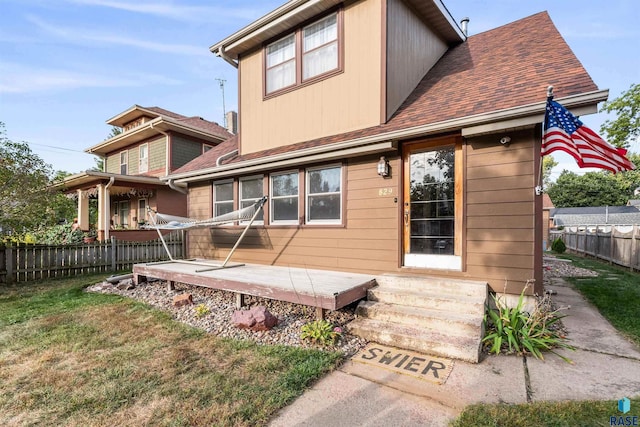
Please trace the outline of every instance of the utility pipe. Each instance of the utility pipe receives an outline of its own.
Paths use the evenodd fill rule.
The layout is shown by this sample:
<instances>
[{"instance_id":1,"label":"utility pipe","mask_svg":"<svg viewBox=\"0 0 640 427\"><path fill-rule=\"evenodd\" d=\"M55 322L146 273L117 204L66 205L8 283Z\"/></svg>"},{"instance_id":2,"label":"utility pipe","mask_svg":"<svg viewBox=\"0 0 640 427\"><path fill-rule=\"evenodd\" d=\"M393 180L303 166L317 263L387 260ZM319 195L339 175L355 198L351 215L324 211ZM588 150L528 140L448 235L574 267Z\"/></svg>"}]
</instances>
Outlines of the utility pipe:
<instances>
[{"instance_id":1,"label":"utility pipe","mask_svg":"<svg viewBox=\"0 0 640 427\"><path fill-rule=\"evenodd\" d=\"M235 149L228 153L221 155L216 161L216 166L220 166L222 163L222 161L233 156L234 155L238 154L238 149Z\"/></svg>"}]
</instances>

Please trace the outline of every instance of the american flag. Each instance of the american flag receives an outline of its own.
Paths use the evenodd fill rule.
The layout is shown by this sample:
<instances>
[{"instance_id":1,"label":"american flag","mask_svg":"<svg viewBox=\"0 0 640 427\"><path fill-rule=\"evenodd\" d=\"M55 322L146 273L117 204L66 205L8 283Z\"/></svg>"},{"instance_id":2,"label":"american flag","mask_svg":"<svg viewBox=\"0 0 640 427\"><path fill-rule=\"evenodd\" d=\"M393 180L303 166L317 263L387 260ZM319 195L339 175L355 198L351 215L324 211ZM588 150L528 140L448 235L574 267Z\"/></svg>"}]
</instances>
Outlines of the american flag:
<instances>
[{"instance_id":1,"label":"american flag","mask_svg":"<svg viewBox=\"0 0 640 427\"><path fill-rule=\"evenodd\" d=\"M567 153L574 157L580 167L591 167L609 170L615 173L621 171L636 169L634 164L626 158L627 149L613 147L585 125L570 112L560 104L549 98L547 102L544 126L544 131L541 154L543 156L559 150Z\"/></svg>"}]
</instances>

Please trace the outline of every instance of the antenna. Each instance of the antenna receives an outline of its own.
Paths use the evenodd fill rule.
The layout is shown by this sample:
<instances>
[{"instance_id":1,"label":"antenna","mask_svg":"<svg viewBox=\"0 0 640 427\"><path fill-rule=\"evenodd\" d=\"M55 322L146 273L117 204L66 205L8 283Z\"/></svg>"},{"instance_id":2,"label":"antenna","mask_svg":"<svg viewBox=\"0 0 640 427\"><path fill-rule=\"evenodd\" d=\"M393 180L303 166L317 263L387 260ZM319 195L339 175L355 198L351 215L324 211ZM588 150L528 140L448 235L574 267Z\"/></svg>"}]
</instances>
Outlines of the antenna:
<instances>
[{"instance_id":1,"label":"antenna","mask_svg":"<svg viewBox=\"0 0 640 427\"><path fill-rule=\"evenodd\" d=\"M216 79L219 83L220 88L222 92L222 96L223 116L224 120L223 120L225 128L227 128L227 121L225 105L224 89L224 85L226 81L225 79L217 78Z\"/></svg>"}]
</instances>

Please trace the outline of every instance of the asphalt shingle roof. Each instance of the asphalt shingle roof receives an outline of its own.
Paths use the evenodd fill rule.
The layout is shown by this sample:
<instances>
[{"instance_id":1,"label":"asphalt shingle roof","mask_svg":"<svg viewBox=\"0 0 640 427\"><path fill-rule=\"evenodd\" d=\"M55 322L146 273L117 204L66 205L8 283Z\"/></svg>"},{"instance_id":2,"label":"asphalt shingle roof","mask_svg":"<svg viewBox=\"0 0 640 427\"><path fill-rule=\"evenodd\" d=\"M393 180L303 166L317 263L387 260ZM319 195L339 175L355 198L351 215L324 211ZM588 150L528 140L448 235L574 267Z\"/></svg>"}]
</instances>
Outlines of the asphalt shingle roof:
<instances>
[{"instance_id":1,"label":"asphalt shingle roof","mask_svg":"<svg viewBox=\"0 0 640 427\"><path fill-rule=\"evenodd\" d=\"M469 37L467 41L450 49L425 76L415 89L386 124L235 157L225 162L231 163L340 142L367 136L372 136L409 127L424 125L541 102L545 100L547 87L553 84L556 97L561 97L594 91L598 88L555 27L547 12L541 12L486 32ZM187 164L174 173L191 172L215 166L217 158L211 152ZM238 147L227 147L229 151Z\"/></svg>"}]
</instances>

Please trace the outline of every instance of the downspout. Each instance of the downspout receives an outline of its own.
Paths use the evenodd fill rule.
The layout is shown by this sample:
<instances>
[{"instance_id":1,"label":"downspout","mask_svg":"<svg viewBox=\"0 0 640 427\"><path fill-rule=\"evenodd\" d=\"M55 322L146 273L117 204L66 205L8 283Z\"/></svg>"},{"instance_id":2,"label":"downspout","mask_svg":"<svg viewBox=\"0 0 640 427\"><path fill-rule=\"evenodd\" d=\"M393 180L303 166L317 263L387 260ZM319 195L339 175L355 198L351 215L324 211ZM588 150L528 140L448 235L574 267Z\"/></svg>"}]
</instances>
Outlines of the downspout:
<instances>
[{"instance_id":1,"label":"downspout","mask_svg":"<svg viewBox=\"0 0 640 427\"><path fill-rule=\"evenodd\" d=\"M213 52L220 57L233 66L235 67L233 68L238 68L238 63L235 61L224 52L224 48L220 47L217 51Z\"/></svg>"},{"instance_id":2,"label":"downspout","mask_svg":"<svg viewBox=\"0 0 640 427\"><path fill-rule=\"evenodd\" d=\"M105 232L105 241L108 241L110 237L109 233L111 221L110 219L111 215L110 210L110 201L109 188L113 185L115 181L115 177L113 175L109 180L109 182L105 185L104 194L105 198L104 203L104 212L105 218L104 216Z\"/></svg>"},{"instance_id":3,"label":"downspout","mask_svg":"<svg viewBox=\"0 0 640 427\"><path fill-rule=\"evenodd\" d=\"M173 190L177 191L183 194L187 194L188 193L186 188L177 186L174 181L174 179L169 179L167 182L169 187Z\"/></svg>"},{"instance_id":4,"label":"downspout","mask_svg":"<svg viewBox=\"0 0 640 427\"><path fill-rule=\"evenodd\" d=\"M235 149L228 153L221 155L216 161L216 166L221 166L223 160L227 160L226 159L231 157L234 155L238 154L238 149Z\"/></svg>"}]
</instances>

